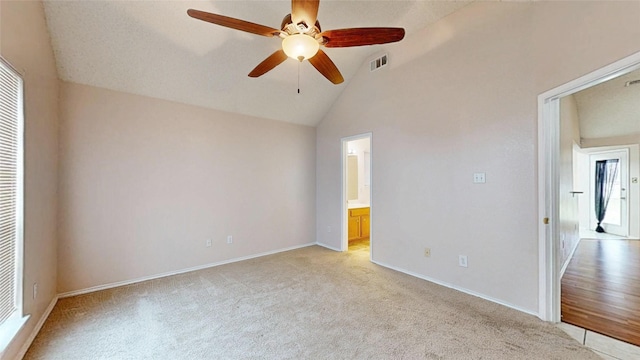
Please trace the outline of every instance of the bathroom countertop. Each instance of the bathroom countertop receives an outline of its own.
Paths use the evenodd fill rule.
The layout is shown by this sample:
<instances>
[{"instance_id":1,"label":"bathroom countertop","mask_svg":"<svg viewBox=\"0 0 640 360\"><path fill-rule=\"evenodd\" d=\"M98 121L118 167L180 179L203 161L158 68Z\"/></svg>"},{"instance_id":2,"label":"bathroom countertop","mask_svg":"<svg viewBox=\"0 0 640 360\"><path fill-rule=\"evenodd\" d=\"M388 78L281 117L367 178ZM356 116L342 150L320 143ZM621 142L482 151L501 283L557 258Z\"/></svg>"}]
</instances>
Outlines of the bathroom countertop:
<instances>
[{"instance_id":1,"label":"bathroom countertop","mask_svg":"<svg viewBox=\"0 0 640 360\"><path fill-rule=\"evenodd\" d=\"M369 207L370 207L370 204L366 203L352 203L348 204L348 209L364 208Z\"/></svg>"}]
</instances>

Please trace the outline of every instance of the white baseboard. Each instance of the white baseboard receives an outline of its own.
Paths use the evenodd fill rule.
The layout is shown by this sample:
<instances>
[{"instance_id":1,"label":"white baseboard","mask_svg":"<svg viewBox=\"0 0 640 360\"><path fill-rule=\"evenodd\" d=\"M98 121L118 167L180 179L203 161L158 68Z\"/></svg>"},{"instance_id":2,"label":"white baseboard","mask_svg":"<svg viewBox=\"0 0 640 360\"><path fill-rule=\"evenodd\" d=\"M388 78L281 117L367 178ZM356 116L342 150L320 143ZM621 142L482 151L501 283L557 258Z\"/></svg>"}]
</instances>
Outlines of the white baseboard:
<instances>
[{"instance_id":1,"label":"white baseboard","mask_svg":"<svg viewBox=\"0 0 640 360\"><path fill-rule=\"evenodd\" d=\"M16 360L22 359L25 355L34 340L52 311L56 304L58 300L58 296L54 296L47 308L45 310L43 314L40 318L35 326L22 346L16 356Z\"/></svg>"},{"instance_id":2,"label":"white baseboard","mask_svg":"<svg viewBox=\"0 0 640 360\"><path fill-rule=\"evenodd\" d=\"M342 252L342 250L325 244L323 243L317 242L316 245L329 249L334 251L341 252Z\"/></svg>"},{"instance_id":3,"label":"white baseboard","mask_svg":"<svg viewBox=\"0 0 640 360\"><path fill-rule=\"evenodd\" d=\"M317 243L306 243L308 244L299 245L275 250L262 253L245 256L222 261L183 269L138 278L95 286L83 289L75 290L58 294L58 298L64 298L99 291L146 281L185 273L209 268L227 264L251 259L266 256L315 245Z\"/></svg>"},{"instance_id":4,"label":"white baseboard","mask_svg":"<svg viewBox=\"0 0 640 360\"><path fill-rule=\"evenodd\" d=\"M570 262L573 257L576 250L582 238L579 236L570 253L562 267L559 276L560 280L562 278Z\"/></svg>"},{"instance_id":5,"label":"white baseboard","mask_svg":"<svg viewBox=\"0 0 640 360\"><path fill-rule=\"evenodd\" d=\"M521 308L512 304L507 303L501 300L454 285L435 279L400 268L393 266L380 262L372 260L372 262L378 265L400 272L449 288L489 301L505 306L524 313L538 317L537 311L533 311Z\"/></svg>"}]
</instances>

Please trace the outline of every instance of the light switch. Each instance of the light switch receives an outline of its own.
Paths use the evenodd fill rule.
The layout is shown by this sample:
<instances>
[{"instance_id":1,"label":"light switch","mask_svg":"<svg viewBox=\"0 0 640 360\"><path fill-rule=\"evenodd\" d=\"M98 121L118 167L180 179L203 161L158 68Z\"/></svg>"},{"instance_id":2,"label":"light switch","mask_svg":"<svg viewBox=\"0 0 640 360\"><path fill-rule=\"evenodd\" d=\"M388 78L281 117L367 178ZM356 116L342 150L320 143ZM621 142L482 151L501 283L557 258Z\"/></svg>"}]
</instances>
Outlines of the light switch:
<instances>
[{"instance_id":1,"label":"light switch","mask_svg":"<svg viewBox=\"0 0 640 360\"><path fill-rule=\"evenodd\" d=\"M473 182L476 183L485 183L486 181L485 173L474 173L473 176Z\"/></svg>"}]
</instances>

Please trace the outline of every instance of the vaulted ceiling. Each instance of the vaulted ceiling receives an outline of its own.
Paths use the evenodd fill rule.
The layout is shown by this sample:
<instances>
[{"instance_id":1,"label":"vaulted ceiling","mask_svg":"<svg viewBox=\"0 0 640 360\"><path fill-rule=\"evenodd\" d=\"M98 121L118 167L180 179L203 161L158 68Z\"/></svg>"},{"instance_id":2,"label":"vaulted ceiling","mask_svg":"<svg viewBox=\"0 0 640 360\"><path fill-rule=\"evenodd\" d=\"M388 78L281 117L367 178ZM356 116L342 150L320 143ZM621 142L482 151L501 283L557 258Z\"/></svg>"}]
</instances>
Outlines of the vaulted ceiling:
<instances>
[{"instance_id":1,"label":"vaulted ceiling","mask_svg":"<svg viewBox=\"0 0 640 360\"><path fill-rule=\"evenodd\" d=\"M636 80L640 80L640 70L636 70L626 74L578 92L574 94L576 100L580 122L580 136L585 139L606 138L634 135L640 135L640 82L633 85L627 85L627 83Z\"/></svg>"},{"instance_id":2,"label":"vaulted ceiling","mask_svg":"<svg viewBox=\"0 0 640 360\"><path fill-rule=\"evenodd\" d=\"M392 49L396 44L379 45L350 48L324 48L326 52L341 71L345 79L343 84L333 86L306 61L300 64L290 59L258 79L246 76L259 62L281 47L279 38L268 38L222 27L188 17L186 11L190 8L229 16L279 29L283 17L291 10L291 1L64 1L48 0L44 5L59 75L62 80L264 118L314 126L321 120L361 65L372 57ZM323 30L357 27L405 27L407 36L465 6L471 1L341 1L323 0L320 4L318 18ZM298 70L300 91L298 95Z\"/></svg>"}]
</instances>

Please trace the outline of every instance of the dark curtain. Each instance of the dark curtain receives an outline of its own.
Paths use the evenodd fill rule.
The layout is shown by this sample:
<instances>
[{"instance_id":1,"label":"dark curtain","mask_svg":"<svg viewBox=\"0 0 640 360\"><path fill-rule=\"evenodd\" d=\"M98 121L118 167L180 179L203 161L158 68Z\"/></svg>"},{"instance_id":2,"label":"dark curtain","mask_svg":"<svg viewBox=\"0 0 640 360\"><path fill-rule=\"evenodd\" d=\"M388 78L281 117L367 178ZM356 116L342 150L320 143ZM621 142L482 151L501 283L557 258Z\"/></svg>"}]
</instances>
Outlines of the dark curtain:
<instances>
[{"instance_id":1,"label":"dark curtain","mask_svg":"<svg viewBox=\"0 0 640 360\"><path fill-rule=\"evenodd\" d=\"M606 211L611 194L614 182L618 169L618 159L611 159L607 160L596 161L595 168L595 211L598 224L595 231L601 233L605 232L601 225L602 222L605 217Z\"/></svg>"}]
</instances>

